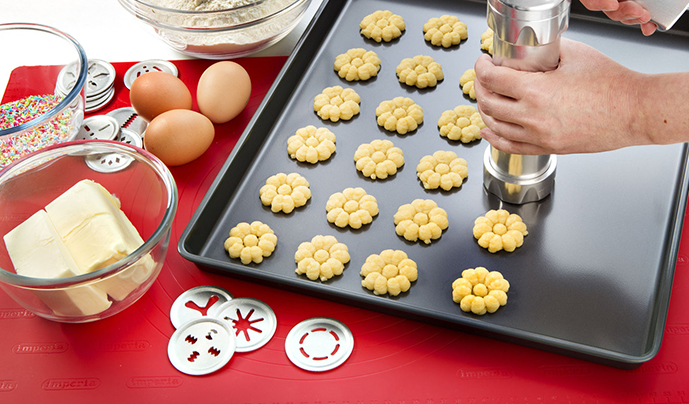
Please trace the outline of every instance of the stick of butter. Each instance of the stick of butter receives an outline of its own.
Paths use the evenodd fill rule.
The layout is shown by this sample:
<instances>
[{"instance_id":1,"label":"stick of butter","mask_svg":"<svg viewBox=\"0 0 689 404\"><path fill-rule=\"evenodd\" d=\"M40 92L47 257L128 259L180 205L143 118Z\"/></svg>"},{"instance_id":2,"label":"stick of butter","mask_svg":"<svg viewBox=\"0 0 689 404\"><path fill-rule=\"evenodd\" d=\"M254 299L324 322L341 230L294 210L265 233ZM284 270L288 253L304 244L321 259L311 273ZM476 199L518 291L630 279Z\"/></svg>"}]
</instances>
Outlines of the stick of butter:
<instances>
[{"instance_id":1,"label":"stick of butter","mask_svg":"<svg viewBox=\"0 0 689 404\"><path fill-rule=\"evenodd\" d=\"M121 209L119 200L114 197L101 185L91 180L82 180L61 195L45 207L47 213L77 266L80 274L93 272L112 264L129 255L145 242ZM100 282L97 286L104 290L115 300L122 300L149 277L155 267L155 263L150 255L146 255L129 268L117 275Z\"/></svg>"},{"instance_id":2,"label":"stick of butter","mask_svg":"<svg viewBox=\"0 0 689 404\"><path fill-rule=\"evenodd\" d=\"M65 278L78 274L79 270L45 211L40 210L3 237L16 272L20 275L39 278ZM38 291L37 296L43 300L46 305L59 315L70 316L92 315L103 311L110 307L111 303L103 290L87 285L63 289Z\"/></svg>"},{"instance_id":3,"label":"stick of butter","mask_svg":"<svg viewBox=\"0 0 689 404\"><path fill-rule=\"evenodd\" d=\"M125 257L145 243L134 227L121 210L119 201L115 198L101 185L90 180L82 180L47 205L45 209L67 249L73 258L81 273L89 273L114 263Z\"/></svg>"}]
</instances>

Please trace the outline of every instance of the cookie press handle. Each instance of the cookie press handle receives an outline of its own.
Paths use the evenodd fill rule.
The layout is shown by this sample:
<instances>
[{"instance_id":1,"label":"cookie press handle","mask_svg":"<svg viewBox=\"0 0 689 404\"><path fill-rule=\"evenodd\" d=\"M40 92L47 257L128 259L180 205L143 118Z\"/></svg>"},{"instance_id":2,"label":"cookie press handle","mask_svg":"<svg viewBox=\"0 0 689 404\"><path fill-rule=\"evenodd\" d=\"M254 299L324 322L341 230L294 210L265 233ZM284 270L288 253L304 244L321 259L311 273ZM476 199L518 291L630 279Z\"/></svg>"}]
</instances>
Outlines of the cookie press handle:
<instances>
[{"instance_id":1,"label":"cookie press handle","mask_svg":"<svg viewBox=\"0 0 689 404\"><path fill-rule=\"evenodd\" d=\"M487 0L487 23L494 33L493 44L493 62L497 65L505 66L522 71L546 71L556 69L559 63L560 41L561 34L567 29L569 17L570 0ZM555 155L520 155L505 153L489 145L484 155L484 188L506 203L519 204L538 201L549 195L553 189L557 161Z\"/></svg>"}]
</instances>

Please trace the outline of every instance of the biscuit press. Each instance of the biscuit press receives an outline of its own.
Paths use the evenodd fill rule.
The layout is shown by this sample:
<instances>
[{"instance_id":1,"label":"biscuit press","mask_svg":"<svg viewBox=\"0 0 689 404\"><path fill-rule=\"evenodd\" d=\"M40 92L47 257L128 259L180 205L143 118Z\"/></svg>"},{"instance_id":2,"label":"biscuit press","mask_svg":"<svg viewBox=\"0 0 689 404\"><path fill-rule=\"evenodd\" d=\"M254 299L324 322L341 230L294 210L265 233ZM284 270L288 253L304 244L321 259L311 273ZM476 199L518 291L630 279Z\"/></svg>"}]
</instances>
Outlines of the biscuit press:
<instances>
[{"instance_id":1,"label":"biscuit press","mask_svg":"<svg viewBox=\"0 0 689 404\"><path fill-rule=\"evenodd\" d=\"M497 65L505 66L524 71L547 71L555 69L559 64L560 36L568 28L570 0L487 0L487 23L494 33L493 46L493 62ZM557 161L555 155L521 155L505 153L489 145L484 156L484 185L487 191L494 194L506 203L521 204L538 201L549 195L553 188Z\"/></svg>"}]
</instances>

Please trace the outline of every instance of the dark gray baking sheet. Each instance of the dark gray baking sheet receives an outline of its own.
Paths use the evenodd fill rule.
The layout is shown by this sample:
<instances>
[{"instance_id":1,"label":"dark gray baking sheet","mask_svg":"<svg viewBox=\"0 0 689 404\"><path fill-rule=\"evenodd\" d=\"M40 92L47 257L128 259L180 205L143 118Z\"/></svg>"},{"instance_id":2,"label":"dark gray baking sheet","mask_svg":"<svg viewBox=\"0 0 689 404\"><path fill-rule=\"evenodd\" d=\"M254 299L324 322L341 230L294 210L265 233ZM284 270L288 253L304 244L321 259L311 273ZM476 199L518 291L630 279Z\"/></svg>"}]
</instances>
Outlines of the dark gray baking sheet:
<instances>
[{"instance_id":1,"label":"dark gray baking sheet","mask_svg":"<svg viewBox=\"0 0 689 404\"><path fill-rule=\"evenodd\" d=\"M181 237L178 249L183 256L206 269L406 317L436 323L616 366L633 368L655 356L661 343L686 202L687 145L636 147L600 154L559 156L554 194L541 202L517 206L503 205L484 191L482 184L482 157L488 143L458 144L440 137L436 123L442 112L461 104L476 105L460 93L459 78L480 56L480 35L486 28L486 4L463 1L325 1L228 160ZM573 17L565 36L592 45L628 67L647 73L678 71L689 66L686 38L662 32L646 39L636 29ZM511 282L508 304L493 314L478 316L462 312L451 299L451 284L464 269L478 266L499 271ZM408 292L396 297L376 296L362 287L359 270L368 255L390 248L403 250L419 264L419 279ZM299 244L319 234L329 234L348 245L352 259L342 275L322 284L295 274L294 254ZM432 199L448 212L449 228L431 246L408 242L394 234L393 216L399 206L417 198ZM479 247L472 235L473 221L488 210L503 207L522 216L530 231L522 247L511 253L491 254ZM230 258L222 247L230 229L240 221L268 223L278 236L278 249L260 265L244 265ZM332 193L359 185L379 200L380 214L362 230L340 229L326 222L325 202ZM469 177L460 189L449 192L425 191L416 177L415 166L422 157L437 150L452 150L469 161ZM258 192L268 176L279 172L298 172L310 182L313 196L307 205L287 215L273 213L260 203ZM396 175L382 182L364 178L354 167L353 155L358 145L377 139L388 139L403 150L406 163ZM314 165L298 163L287 156L286 141L298 128L311 124L330 128L337 136L337 151L329 161ZM381 101L408 95L424 108L424 123L413 133L403 136L386 132L376 125L375 108ZM323 122L312 112L313 97L333 84L353 88L362 96L361 113L350 121L335 123ZM446 78L434 89L418 90L398 83L394 70L401 59L419 54L430 55L442 64ZM383 62L378 77L367 82L346 83L332 70L335 56L357 46L376 51ZM422 25L431 17L453 13L468 25L469 39L450 49L432 47L423 40ZM404 16L407 28L400 39L380 45L359 35L358 24L363 16L381 8Z\"/></svg>"}]
</instances>

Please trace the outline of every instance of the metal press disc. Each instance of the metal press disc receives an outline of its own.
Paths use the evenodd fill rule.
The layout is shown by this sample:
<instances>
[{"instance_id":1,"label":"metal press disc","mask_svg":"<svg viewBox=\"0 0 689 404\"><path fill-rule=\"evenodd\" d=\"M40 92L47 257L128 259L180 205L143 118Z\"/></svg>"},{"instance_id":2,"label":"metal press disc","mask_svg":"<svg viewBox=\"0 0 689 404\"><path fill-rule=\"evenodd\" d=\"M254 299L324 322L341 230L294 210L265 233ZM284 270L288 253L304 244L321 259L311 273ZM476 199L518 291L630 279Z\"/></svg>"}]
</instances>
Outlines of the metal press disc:
<instances>
[{"instance_id":1,"label":"metal press disc","mask_svg":"<svg viewBox=\"0 0 689 404\"><path fill-rule=\"evenodd\" d=\"M143 147L143 140L141 136L137 133L133 131L126 128L122 128L119 136L114 140L124 143L135 146L141 148Z\"/></svg>"},{"instance_id":2,"label":"metal press disc","mask_svg":"<svg viewBox=\"0 0 689 404\"><path fill-rule=\"evenodd\" d=\"M122 170L129 166L133 160L133 158L119 153L106 153L102 154L94 154L86 156L85 159L86 164L94 171L106 174L110 173L114 173Z\"/></svg>"},{"instance_id":3,"label":"metal press disc","mask_svg":"<svg viewBox=\"0 0 689 404\"><path fill-rule=\"evenodd\" d=\"M84 119L75 139L76 140L115 140L120 134L120 125L115 119L106 115L97 115Z\"/></svg>"},{"instance_id":4,"label":"metal press disc","mask_svg":"<svg viewBox=\"0 0 689 404\"><path fill-rule=\"evenodd\" d=\"M195 319L212 317L217 318L215 314L220 306L224 303L233 299L233 297L229 292L222 288L214 286L198 286L182 293L173 303L170 313L170 320L175 328L179 328L186 323Z\"/></svg>"},{"instance_id":5,"label":"metal press disc","mask_svg":"<svg viewBox=\"0 0 689 404\"><path fill-rule=\"evenodd\" d=\"M109 112L106 115L113 117L119 123L121 127L129 129L136 133L143 138L144 133L148 125L147 121L140 117L132 107L124 107L122 108L116 109Z\"/></svg>"},{"instance_id":6,"label":"metal press disc","mask_svg":"<svg viewBox=\"0 0 689 404\"><path fill-rule=\"evenodd\" d=\"M178 69L171 61L156 59L152 59L137 63L130 67L125 74L124 79L124 83L127 88L131 90L131 85L135 79L144 74L153 71L159 71L168 73L178 77Z\"/></svg>"},{"instance_id":7,"label":"metal press disc","mask_svg":"<svg viewBox=\"0 0 689 404\"><path fill-rule=\"evenodd\" d=\"M285 350L288 357L293 364L305 370L317 372L330 370L339 366L348 359L353 350L354 343L351 331L341 322L331 318L317 317L305 320L298 324L289 332L285 341Z\"/></svg>"},{"instance_id":8,"label":"metal press disc","mask_svg":"<svg viewBox=\"0 0 689 404\"><path fill-rule=\"evenodd\" d=\"M236 346L233 330L226 322L213 318L200 318L186 323L174 332L168 344L168 357L173 366L181 372L191 375L202 375L214 372L226 365L234 354Z\"/></svg>"},{"instance_id":9,"label":"metal press disc","mask_svg":"<svg viewBox=\"0 0 689 404\"><path fill-rule=\"evenodd\" d=\"M88 64L87 79L85 85L85 94L86 100L93 99L113 88L116 74L114 67L109 63L105 61L97 59L89 59ZM56 90L63 94L68 94L74 86L77 80L77 76L76 72L77 66L76 62L72 62L64 67L59 73L56 84Z\"/></svg>"},{"instance_id":10,"label":"metal press disc","mask_svg":"<svg viewBox=\"0 0 689 404\"><path fill-rule=\"evenodd\" d=\"M262 301L251 298L235 298L223 304L214 315L218 319L225 321L235 330L236 344L236 352L247 352L255 350L267 344L273 336L277 327L277 320L274 311Z\"/></svg>"}]
</instances>

